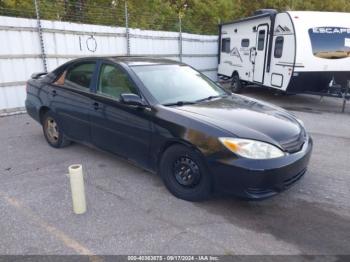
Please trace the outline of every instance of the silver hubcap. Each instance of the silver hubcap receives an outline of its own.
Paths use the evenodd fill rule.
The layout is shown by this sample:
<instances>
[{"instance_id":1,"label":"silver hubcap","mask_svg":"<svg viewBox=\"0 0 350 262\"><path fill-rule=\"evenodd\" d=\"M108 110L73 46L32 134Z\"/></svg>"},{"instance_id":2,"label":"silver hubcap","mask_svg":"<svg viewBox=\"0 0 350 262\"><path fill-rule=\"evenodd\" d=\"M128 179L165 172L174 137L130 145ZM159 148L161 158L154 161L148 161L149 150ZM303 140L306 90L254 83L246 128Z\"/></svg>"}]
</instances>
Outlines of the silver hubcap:
<instances>
[{"instance_id":1,"label":"silver hubcap","mask_svg":"<svg viewBox=\"0 0 350 262\"><path fill-rule=\"evenodd\" d=\"M57 143L59 137L58 126L56 122L53 118L49 117L46 121L46 129L45 127L47 138L53 143Z\"/></svg>"}]
</instances>

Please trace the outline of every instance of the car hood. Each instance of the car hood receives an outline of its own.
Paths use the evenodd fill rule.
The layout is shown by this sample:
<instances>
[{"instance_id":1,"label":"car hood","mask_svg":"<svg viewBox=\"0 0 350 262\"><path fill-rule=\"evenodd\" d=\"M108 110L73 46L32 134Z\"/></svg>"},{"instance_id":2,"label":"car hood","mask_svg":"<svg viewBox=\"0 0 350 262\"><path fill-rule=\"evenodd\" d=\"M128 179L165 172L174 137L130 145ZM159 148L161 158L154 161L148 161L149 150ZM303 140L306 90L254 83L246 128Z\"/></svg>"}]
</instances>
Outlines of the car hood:
<instances>
[{"instance_id":1,"label":"car hood","mask_svg":"<svg viewBox=\"0 0 350 262\"><path fill-rule=\"evenodd\" d=\"M302 130L301 126L295 118L288 112L278 107L256 100L237 95L233 95L228 97L210 101L206 101L191 105L178 106L177 109L194 117L222 129L224 129L236 137L245 138L263 141L278 145L285 144L299 136Z\"/></svg>"}]
</instances>

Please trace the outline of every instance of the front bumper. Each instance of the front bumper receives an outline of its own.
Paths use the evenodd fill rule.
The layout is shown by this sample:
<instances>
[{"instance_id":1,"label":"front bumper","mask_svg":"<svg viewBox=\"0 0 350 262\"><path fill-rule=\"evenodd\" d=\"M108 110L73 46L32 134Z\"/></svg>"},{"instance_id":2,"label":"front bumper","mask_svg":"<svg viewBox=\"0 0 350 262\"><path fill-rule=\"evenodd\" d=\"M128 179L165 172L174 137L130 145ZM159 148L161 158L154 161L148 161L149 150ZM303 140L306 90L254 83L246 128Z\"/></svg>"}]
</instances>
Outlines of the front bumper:
<instances>
[{"instance_id":1,"label":"front bumper","mask_svg":"<svg viewBox=\"0 0 350 262\"><path fill-rule=\"evenodd\" d=\"M300 151L280 158L265 160L256 160L241 158L218 156L214 159L208 159L210 170L214 177L215 189L233 194L240 197L252 199L263 199L274 195L290 187L296 182L305 174L311 155L313 144L312 139L309 135Z\"/></svg>"}]
</instances>

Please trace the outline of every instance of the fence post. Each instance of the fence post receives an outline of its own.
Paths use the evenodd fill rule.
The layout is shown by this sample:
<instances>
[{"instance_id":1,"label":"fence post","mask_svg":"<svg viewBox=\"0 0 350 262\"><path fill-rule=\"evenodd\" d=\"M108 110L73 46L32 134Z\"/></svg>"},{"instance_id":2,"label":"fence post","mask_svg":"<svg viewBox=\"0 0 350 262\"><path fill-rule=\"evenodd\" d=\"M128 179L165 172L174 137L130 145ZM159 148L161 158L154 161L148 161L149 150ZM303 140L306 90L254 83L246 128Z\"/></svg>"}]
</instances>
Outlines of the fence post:
<instances>
[{"instance_id":1,"label":"fence post","mask_svg":"<svg viewBox=\"0 0 350 262\"><path fill-rule=\"evenodd\" d=\"M41 55L44 71L47 72L47 64L45 50L43 37L41 23L39 7L38 1L40 0L34 0L35 9L36 13L37 25L38 34L39 38L39 42L41 51Z\"/></svg>"},{"instance_id":2,"label":"fence post","mask_svg":"<svg viewBox=\"0 0 350 262\"><path fill-rule=\"evenodd\" d=\"M179 59L181 63L182 61L182 55L183 57L182 50L182 15L180 11L179 13L179 40L178 44L179 48Z\"/></svg>"},{"instance_id":3,"label":"fence post","mask_svg":"<svg viewBox=\"0 0 350 262\"><path fill-rule=\"evenodd\" d=\"M125 3L124 7L125 17L125 21L126 37L126 46L127 56L131 55L130 54L130 41L129 26L128 19L129 19L128 15L128 11L127 0L125 0L124 3Z\"/></svg>"}]
</instances>

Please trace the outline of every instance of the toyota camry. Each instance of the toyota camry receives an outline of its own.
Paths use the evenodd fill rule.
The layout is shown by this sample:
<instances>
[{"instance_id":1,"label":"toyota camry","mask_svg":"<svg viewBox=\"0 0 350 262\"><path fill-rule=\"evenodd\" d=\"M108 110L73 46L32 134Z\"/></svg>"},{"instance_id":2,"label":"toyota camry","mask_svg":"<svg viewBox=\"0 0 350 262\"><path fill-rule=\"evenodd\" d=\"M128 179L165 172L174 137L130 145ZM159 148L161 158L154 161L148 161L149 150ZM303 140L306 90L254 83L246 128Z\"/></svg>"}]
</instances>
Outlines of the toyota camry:
<instances>
[{"instance_id":1,"label":"toyota camry","mask_svg":"<svg viewBox=\"0 0 350 262\"><path fill-rule=\"evenodd\" d=\"M261 101L230 93L193 68L185 64L165 59L138 57L96 57L77 59L66 63L49 73L35 73L27 83L26 107L28 114L42 125L44 135L49 145L59 148L69 145L72 141L91 145L121 156L146 169L159 174L170 192L179 198L191 201L199 201L207 198L216 190L227 192L243 198L260 199L269 197L290 187L305 174L312 150L312 139L305 129L302 122L290 113L278 107Z\"/></svg>"}]
</instances>

